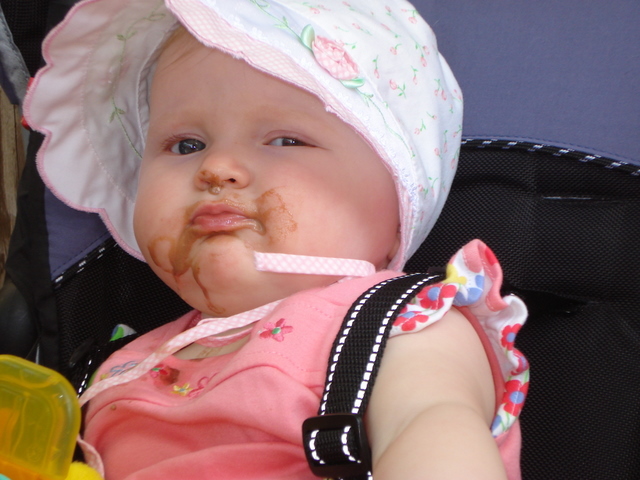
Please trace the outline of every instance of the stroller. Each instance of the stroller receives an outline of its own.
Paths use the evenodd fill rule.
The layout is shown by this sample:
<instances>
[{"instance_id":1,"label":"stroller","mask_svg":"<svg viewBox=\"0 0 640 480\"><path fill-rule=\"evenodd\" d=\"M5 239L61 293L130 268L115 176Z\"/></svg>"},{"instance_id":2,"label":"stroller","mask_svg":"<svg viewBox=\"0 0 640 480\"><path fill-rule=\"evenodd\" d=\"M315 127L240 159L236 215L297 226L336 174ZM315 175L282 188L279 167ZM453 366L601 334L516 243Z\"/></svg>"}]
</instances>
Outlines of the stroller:
<instances>
[{"instance_id":1,"label":"stroller","mask_svg":"<svg viewBox=\"0 0 640 480\"><path fill-rule=\"evenodd\" d=\"M410 272L443 265L459 246L479 237L495 251L503 266L508 290L525 299L531 316L520 333L517 346L531 361L533 380L521 419L523 435L522 467L523 479L628 479L640 477L640 330L639 317L640 253L636 243L640 229L640 150L637 145L639 122L640 35L636 27L640 6L632 0L585 5L574 0L551 4L424 0L413 2L437 33L440 46L465 92L465 121L459 168L449 199L435 228L405 269ZM97 216L68 209L41 184L33 162L42 137L32 133L20 193L18 218L6 269L17 290L2 295L0 352L21 355L58 370L78 384L84 379L83 356L105 348L114 324L125 323L142 333L174 319L190 309L154 276L146 266L118 248ZM40 35L58 20L72 1L40 1ZM19 47L20 29L24 27L25 2L3 0L2 8Z\"/></svg>"}]
</instances>

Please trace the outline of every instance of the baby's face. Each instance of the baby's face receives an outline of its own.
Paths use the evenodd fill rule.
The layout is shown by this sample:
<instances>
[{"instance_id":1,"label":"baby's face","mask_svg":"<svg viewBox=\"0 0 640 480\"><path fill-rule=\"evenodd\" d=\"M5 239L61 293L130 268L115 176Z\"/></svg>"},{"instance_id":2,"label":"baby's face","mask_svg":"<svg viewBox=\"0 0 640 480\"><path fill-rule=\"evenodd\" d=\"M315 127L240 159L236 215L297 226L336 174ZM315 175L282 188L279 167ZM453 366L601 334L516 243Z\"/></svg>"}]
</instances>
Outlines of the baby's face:
<instances>
[{"instance_id":1,"label":"baby's face","mask_svg":"<svg viewBox=\"0 0 640 480\"><path fill-rule=\"evenodd\" d=\"M232 315L302 290L332 283L335 277L257 272L254 266L253 252L283 253L367 260L382 269L398 248L398 207L393 180L379 158L361 137L335 116L327 112L316 96L254 69L245 62L201 45L184 33L169 44L160 57L151 92L149 133L143 157L134 223L138 243L151 268L192 306L215 317Z\"/></svg>"}]
</instances>

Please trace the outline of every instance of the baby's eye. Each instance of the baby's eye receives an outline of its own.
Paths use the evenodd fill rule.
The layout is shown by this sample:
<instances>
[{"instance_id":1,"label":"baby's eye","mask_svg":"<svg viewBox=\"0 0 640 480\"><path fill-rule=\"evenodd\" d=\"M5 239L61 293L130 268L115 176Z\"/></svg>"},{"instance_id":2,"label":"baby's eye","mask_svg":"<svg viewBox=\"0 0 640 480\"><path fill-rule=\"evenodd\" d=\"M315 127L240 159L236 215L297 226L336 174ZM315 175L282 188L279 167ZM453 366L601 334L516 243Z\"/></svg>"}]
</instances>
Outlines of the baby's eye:
<instances>
[{"instance_id":1,"label":"baby's eye","mask_svg":"<svg viewBox=\"0 0 640 480\"><path fill-rule=\"evenodd\" d=\"M282 147L291 146L308 146L310 145L298 139L287 137L279 137L269 142L269 145Z\"/></svg>"},{"instance_id":2,"label":"baby's eye","mask_svg":"<svg viewBox=\"0 0 640 480\"><path fill-rule=\"evenodd\" d=\"M190 138L181 140L175 143L171 147L171 152L177 154L183 155L187 155L193 153L203 150L207 146L199 140Z\"/></svg>"}]
</instances>

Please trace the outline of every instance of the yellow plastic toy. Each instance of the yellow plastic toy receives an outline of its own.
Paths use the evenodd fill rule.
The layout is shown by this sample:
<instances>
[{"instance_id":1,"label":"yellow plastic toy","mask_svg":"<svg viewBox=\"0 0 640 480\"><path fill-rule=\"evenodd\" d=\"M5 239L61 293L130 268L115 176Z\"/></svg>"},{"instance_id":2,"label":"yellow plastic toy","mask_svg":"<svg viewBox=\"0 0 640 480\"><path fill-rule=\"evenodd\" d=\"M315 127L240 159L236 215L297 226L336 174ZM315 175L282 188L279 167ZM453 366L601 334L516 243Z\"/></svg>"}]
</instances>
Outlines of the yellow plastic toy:
<instances>
[{"instance_id":1,"label":"yellow plastic toy","mask_svg":"<svg viewBox=\"0 0 640 480\"><path fill-rule=\"evenodd\" d=\"M73 462L70 467L68 476L67 476L66 480L102 480L102 478L97 471L93 469L87 465L83 463L77 462Z\"/></svg>"},{"instance_id":2,"label":"yellow plastic toy","mask_svg":"<svg viewBox=\"0 0 640 480\"><path fill-rule=\"evenodd\" d=\"M68 474L81 422L81 414L74 389L62 375L54 371L17 357L6 355L0 355L0 480L65 480Z\"/></svg>"}]
</instances>

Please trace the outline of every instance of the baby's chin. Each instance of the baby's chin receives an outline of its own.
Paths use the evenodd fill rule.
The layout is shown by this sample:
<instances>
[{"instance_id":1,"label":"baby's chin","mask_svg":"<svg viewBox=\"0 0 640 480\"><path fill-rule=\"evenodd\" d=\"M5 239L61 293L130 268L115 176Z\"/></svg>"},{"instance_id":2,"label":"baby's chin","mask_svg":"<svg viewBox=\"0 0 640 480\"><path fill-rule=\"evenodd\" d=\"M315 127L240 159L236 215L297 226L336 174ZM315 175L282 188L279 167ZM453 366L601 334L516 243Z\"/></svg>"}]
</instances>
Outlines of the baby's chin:
<instances>
[{"instance_id":1,"label":"baby's chin","mask_svg":"<svg viewBox=\"0 0 640 480\"><path fill-rule=\"evenodd\" d=\"M150 264L155 273L187 303L204 314L215 317L228 317L287 297L303 290L328 286L341 278L334 276L291 274L257 271L255 263L255 247L250 241L242 240L234 235L224 235L193 243L188 250L179 255L172 251L170 242L158 242L155 248L157 255L152 256Z\"/></svg>"}]
</instances>

